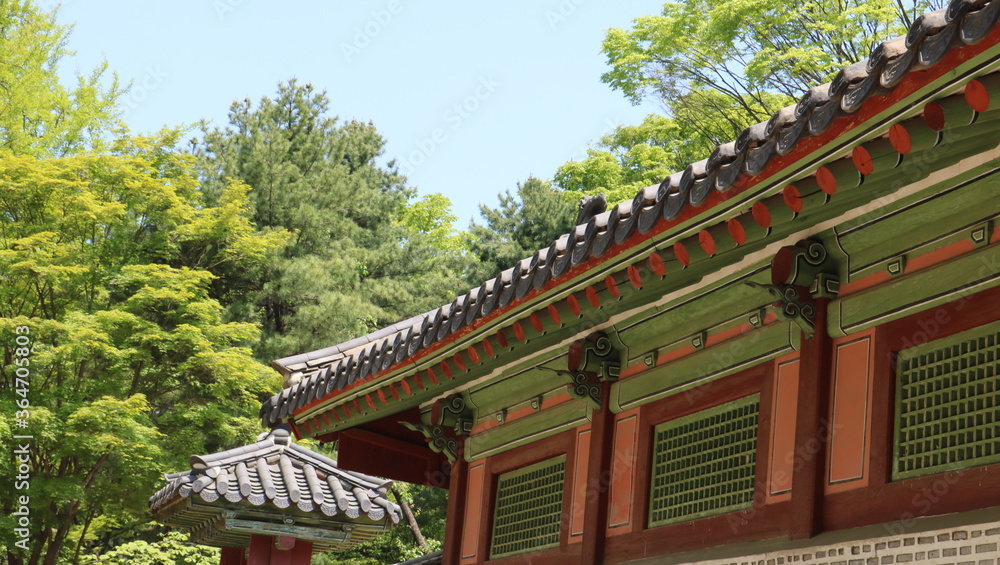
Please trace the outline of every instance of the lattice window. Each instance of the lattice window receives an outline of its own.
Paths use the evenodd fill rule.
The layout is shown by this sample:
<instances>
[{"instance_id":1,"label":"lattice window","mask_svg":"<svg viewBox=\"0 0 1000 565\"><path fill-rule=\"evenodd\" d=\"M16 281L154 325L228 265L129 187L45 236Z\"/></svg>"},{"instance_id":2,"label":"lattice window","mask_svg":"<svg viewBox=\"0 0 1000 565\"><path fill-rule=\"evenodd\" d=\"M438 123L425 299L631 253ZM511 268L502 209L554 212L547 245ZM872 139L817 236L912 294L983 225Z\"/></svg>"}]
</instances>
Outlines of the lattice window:
<instances>
[{"instance_id":1,"label":"lattice window","mask_svg":"<svg viewBox=\"0 0 1000 565\"><path fill-rule=\"evenodd\" d=\"M565 455L499 475L498 479L491 549L491 559L558 546L561 522L565 476Z\"/></svg>"},{"instance_id":2,"label":"lattice window","mask_svg":"<svg viewBox=\"0 0 1000 565\"><path fill-rule=\"evenodd\" d=\"M1000 321L900 352L897 361L897 404L893 478L897 479L943 472L1000 461L1000 435L997 431L1000 418Z\"/></svg>"},{"instance_id":3,"label":"lattice window","mask_svg":"<svg viewBox=\"0 0 1000 565\"><path fill-rule=\"evenodd\" d=\"M754 489L759 405L759 394L748 397L658 425L654 429L654 448L649 526L669 524L746 508L752 505Z\"/></svg>"}]
</instances>

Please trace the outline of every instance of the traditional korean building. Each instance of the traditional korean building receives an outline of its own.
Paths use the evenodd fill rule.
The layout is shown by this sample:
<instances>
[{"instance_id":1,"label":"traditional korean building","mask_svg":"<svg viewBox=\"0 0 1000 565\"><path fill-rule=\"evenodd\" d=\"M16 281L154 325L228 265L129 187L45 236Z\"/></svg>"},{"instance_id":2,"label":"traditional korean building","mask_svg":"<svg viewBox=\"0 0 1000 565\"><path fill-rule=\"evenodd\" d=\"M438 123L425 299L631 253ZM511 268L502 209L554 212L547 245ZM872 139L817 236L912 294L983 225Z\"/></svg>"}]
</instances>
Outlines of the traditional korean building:
<instances>
[{"instance_id":1,"label":"traditional korean building","mask_svg":"<svg viewBox=\"0 0 1000 565\"><path fill-rule=\"evenodd\" d=\"M574 230L448 305L347 343L274 361L287 387L262 407L264 425L288 424L297 436L338 442L340 466L359 472L450 489L443 563L727 563L863 565L894 563L998 563L1000 536L1000 70L1000 1L955 0L945 9L918 17L906 36L881 43L867 60L858 62L707 157L607 210L597 200L587 203Z\"/></svg>"}]
</instances>

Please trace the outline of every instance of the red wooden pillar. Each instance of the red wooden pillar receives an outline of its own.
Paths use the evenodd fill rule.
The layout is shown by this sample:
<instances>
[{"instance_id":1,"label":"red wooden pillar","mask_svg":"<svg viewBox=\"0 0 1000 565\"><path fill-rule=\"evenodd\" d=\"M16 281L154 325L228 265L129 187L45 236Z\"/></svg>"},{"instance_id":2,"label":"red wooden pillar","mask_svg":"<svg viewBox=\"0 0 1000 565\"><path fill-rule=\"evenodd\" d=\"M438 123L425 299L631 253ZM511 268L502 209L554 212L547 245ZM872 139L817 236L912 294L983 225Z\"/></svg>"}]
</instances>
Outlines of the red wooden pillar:
<instances>
[{"instance_id":1,"label":"red wooden pillar","mask_svg":"<svg viewBox=\"0 0 1000 565\"><path fill-rule=\"evenodd\" d=\"M271 552L273 545L273 539L271 536L257 535L251 535L248 551L248 561L247 565L270 565L271 557Z\"/></svg>"},{"instance_id":2,"label":"red wooden pillar","mask_svg":"<svg viewBox=\"0 0 1000 565\"><path fill-rule=\"evenodd\" d=\"M827 331L827 309L829 298L820 297L815 300L816 311L814 336L809 338L803 335L801 351L795 439L794 443L795 465L792 481L789 535L790 539L802 539L812 537L823 530L822 519L827 446L830 435L829 408L829 398L832 375L832 343Z\"/></svg>"},{"instance_id":3,"label":"red wooden pillar","mask_svg":"<svg viewBox=\"0 0 1000 565\"><path fill-rule=\"evenodd\" d=\"M609 407L609 398L612 384L606 381L601 383L601 408L594 412L591 427L590 459L587 468L586 496L587 508L584 517L581 554L581 565L598 565L604 562L604 552L608 519L608 509L610 493L611 471L611 464L613 456L613 435L614 417ZM589 496L593 492L598 496Z\"/></svg>"},{"instance_id":4,"label":"red wooden pillar","mask_svg":"<svg viewBox=\"0 0 1000 565\"><path fill-rule=\"evenodd\" d=\"M312 553L312 542L285 536L277 537L258 535L251 535L246 565L309 565Z\"/></svg>"},{"instance_id":5,"label":"red wooden pillar","mask_svg":"<svg viewBox=\"0 0 1000 565\"><path fill-rule=\"evenodd\" d=\"M244 548L240 547L225 547L221 549L220 556L220 565L246 565L246 553Z\"/></svg>"},{"instance_id":6,"label":"red wooden pillar","mask_svg":"<svg viewBox=\"0 0 1000 565\"><path fill-rule=\"evenodd\" d=\"M445 536L443 543L442 560L442 565L458 565L461 559L462 527L465 512L468 470L468 464L464 459L464 439L459 436L458 441L457 460L450 465L449 490Z\"/></svg>"}]
</instances>

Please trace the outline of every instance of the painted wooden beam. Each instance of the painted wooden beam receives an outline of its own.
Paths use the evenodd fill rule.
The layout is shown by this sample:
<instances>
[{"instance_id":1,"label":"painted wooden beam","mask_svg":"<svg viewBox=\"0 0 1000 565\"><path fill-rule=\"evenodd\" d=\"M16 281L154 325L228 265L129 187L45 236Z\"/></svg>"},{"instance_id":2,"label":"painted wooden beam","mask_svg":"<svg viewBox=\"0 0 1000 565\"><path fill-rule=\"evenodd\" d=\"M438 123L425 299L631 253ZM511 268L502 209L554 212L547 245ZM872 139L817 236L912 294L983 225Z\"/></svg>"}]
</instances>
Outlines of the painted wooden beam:
<instances>
[{"instance_id":1,"label":"painted wooden beam","mask_svg":"<svg viewBox=\"0 0 1000 565\"><path fill-rule=\"evenodd\" d=\"M828 325L829 335L838 337L866 329L1000 285L1000 245L989 245L970 253L945 262L937 266L899 277L885 284L834 300L831 304Z\"/></svg>"},{"instance_id":2,"label":"painted wooden beam","mask_svg":"<svg viewBox=\"0 0 1000 565\"><path fill-rule=\"evenodd\" d=\"M593 409L589 402L580 399L563 403L535 414L467 438L465 444L465 458L470 462L507 451L516 447L543 439L591 421L593 414Z\"/></svg>"},{"instance_id":3,"label":"painted wooden beam","mask_svg":"<svg viewBox=\"0 0 1000 565\"><path fill-rule=\"evenodd\" d=\"M801 335L796 325L787 323L775 323L747 333L742 336L633 376L623 379L612 386L610 408L617 413L687 390L788 353L799 348Z\"/></svg>"}]
</instances>

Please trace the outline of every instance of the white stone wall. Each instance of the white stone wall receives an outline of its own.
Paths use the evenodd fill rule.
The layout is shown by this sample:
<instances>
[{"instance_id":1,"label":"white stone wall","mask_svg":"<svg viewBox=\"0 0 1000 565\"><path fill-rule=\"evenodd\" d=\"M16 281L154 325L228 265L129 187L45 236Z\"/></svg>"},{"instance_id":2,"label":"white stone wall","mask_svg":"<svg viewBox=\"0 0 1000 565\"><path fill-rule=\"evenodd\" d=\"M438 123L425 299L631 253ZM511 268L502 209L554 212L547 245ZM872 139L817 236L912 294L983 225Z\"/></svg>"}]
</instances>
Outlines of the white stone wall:
<instances>
[{"instance_id":1,"label":"white stone wall","mask_svg":"<svg viewBox=\"0 0 1000 565\"><path fill-rule=\"evenodd\" d=\"M692 564L707 565L887 565L903 564L924 565L1000 565L1000 522L972 526L956 527L910 534L874 538L863 540L788 550L779 550L739 558L717 559L701 561L688 561Z\"/></svg>"}]
</instances>

